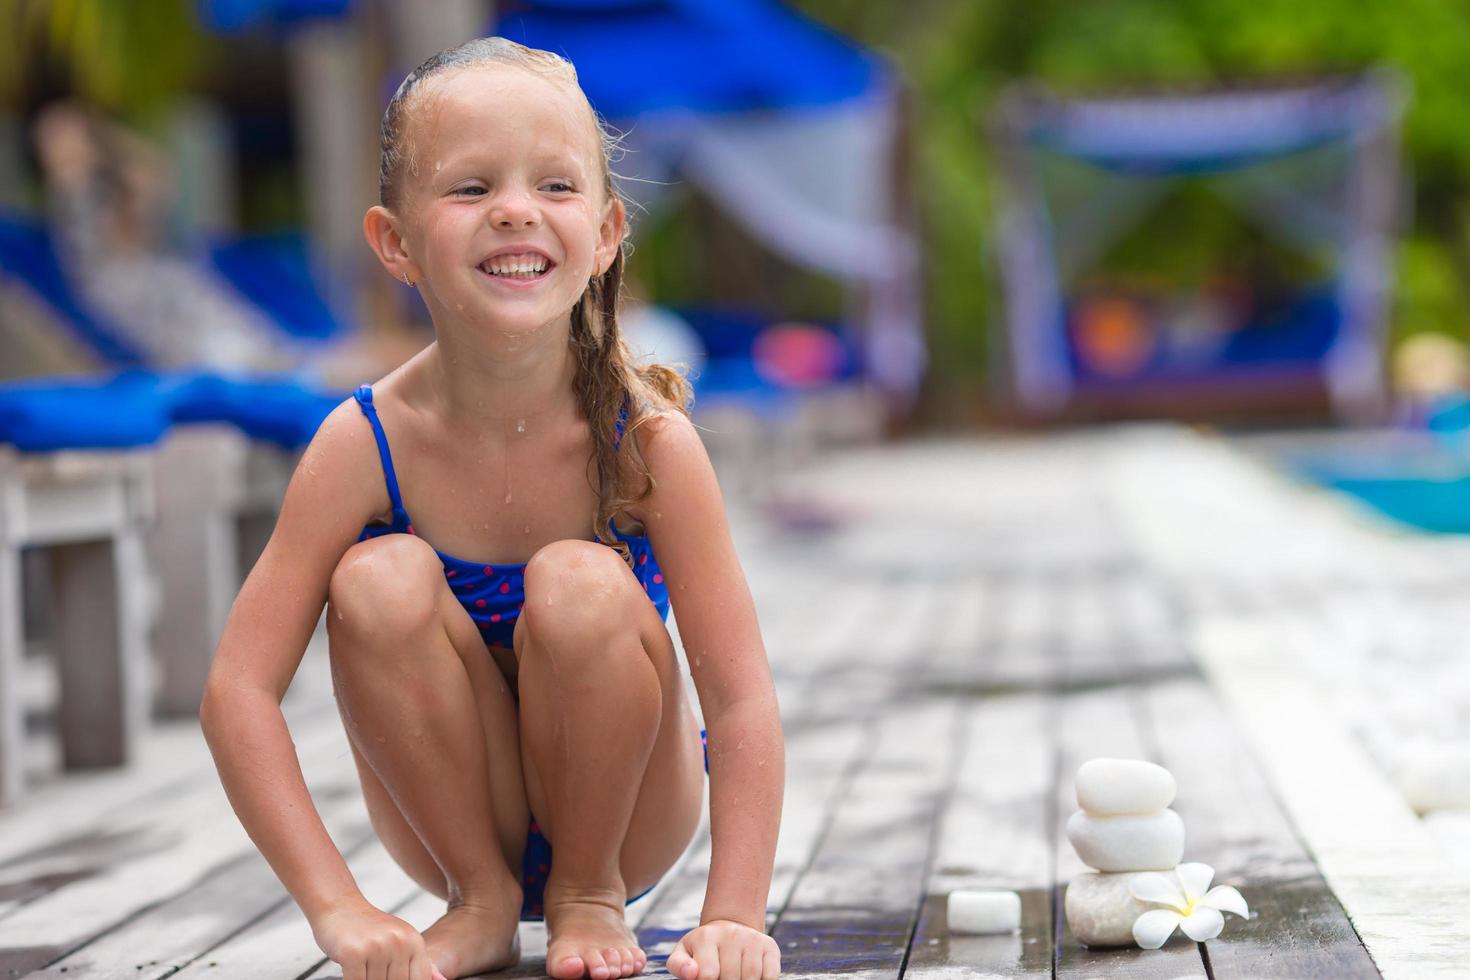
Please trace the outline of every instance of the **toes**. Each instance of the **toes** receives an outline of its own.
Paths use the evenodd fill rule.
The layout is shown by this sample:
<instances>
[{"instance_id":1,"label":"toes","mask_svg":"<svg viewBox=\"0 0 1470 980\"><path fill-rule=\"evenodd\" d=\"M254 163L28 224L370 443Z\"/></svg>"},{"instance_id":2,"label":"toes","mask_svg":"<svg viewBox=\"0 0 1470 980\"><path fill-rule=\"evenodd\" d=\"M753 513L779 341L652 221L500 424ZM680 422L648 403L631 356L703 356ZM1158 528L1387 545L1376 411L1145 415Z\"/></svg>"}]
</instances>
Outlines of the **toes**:
<instances>
[{"instance_id":1,"label":"toes","mask_svg":"<svg viewBox=\"0 0 1470 980\"><path fill-rule=\"evenodd\" d=\"M582 958L586 965L587 973L595 980L609 980L614 974L609 968L601 952L590 948Z\"/></svg>"},{"instance_id":2,"label":"toes","mask_svg":"<svg viewBox=\"0 0 1470 980\"><path fill-rule=\"evenodd\" d=\"M591 972L590 965L585 963L581 957L573 955L554 962L548 961L547 967L549 975L556 980L579 980L586 974Z\"/></svg>"}]
</instances>

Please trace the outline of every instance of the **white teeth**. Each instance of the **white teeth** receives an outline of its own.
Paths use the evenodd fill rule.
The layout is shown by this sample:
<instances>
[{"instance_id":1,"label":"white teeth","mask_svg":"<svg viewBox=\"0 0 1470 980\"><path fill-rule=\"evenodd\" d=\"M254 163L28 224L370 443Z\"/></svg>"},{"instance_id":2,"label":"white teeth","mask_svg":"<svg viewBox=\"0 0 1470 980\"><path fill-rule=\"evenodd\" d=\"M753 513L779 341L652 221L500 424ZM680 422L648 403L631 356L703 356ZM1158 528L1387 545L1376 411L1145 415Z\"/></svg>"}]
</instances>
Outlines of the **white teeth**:
<instances>
[{"instance_id":1,"label":"white teeth","mask_svg":"<svg viewBox=\"0 0 1470 980\"><path fill-rule=\"evenodd\" d=\"M517 256L507 256L497 257L484 263L481 268L493 275L502 276L533 277L544 272L548 266L548 261L545 257L532 254Z\"/></svg>"}]
</instances>

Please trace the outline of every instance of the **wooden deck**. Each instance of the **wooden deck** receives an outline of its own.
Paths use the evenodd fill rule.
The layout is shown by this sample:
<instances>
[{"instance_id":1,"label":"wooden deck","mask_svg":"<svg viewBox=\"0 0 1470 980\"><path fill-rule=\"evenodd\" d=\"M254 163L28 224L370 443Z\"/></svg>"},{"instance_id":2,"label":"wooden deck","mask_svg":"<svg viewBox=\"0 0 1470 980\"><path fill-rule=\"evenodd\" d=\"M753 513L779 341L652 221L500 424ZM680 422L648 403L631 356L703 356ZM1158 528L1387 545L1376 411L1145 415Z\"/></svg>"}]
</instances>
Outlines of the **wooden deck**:
<instances>
[{"instance_id":1,"label":"wooden deck","mask_svg":"<svg viewBox=\"0 0 1470 980\"><path fill-rule=\"evenodd\" d=\"M1234 674L1217 660L1209 683L1191 652L1205 598L1181 585L1117 497L1115 454L1138 443L1105 433L1036 440L922 445L841 455L786 481L777 507L734 515L780 693L789 755L786 807L767 917L788 977L1331 977L1446 976L1470 947L1462 927L1418 972L1363 945L1379 920L1355 922L1328 883L1296 821L1301 811L1236 718L1250 718L1216 696ZM184 724L155 730L131 770L69 778L36 791L0 815L0 978L315 978L341 975L316 949L305 921L235 822L196 730ZM1074 804L1070 775L1083 760L1103 754L1151 758L1175 772L1187 834L1186 859L1214 865L1218 882L1238 885L1255 914L1204 946L1175 936L1160 952L1084 950L1060 919L1061 886L1082 868L1060 831ZM395 867L371 833L330 693L323 648L315 643L285 704L309 786L367 898L424 928L442 911ZM698 921L709 855L703 830L682 864L629 913L657 971L677 938ZM1024 929L1016 936L953 939L944 934L944 894L956 887L1013 888L1023 896ZM524 965L504 976L540 976L545 931L523 924Z\"/></svg>"}]
</instances>

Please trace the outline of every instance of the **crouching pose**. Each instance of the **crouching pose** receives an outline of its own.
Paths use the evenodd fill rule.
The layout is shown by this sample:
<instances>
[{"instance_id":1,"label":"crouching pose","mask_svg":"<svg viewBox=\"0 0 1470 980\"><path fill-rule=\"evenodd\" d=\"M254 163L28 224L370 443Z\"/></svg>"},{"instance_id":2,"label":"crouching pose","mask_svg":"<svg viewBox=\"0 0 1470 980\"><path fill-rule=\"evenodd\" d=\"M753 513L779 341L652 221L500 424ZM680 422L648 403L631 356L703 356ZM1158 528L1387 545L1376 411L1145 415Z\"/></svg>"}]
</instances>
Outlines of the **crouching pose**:
<instances>
[{"instance_id":1,"label":"crouching pose","mask_svg":"<svg viewBox=\"0 0 1470 980\"><path fill-rule=\"evenodd\" d=\"M771 676L711 465L687 414L688 386L671 368L633 362L618 331L625 211L611 180L605 135L565 60L493 37L438 54L406 78L383 117L379 204L366 213L364 234L385 269L421 292L437 333L430 347L338 407L321 427L292 479L273 537L238 597L217 651L201 716L226 791L245 828L309 919L316 940L350 980L448 980L516 963L518 921L545 916L551 977L609 980L642 972L647 957L625 924L624 905L652 887L683 853L699 823L706 772L710 781L712 862L703 912L667 959L680 980L772 980L779 972L778 947L763 931L783 791L783 746ZM447 902L446 914L422 933L365 900L312 804L279 706L325 604L333 684L373 825L387 850L414 880ZM664 620L672 600L708 732L706 751Z\"/></svg>"}]
</instances>

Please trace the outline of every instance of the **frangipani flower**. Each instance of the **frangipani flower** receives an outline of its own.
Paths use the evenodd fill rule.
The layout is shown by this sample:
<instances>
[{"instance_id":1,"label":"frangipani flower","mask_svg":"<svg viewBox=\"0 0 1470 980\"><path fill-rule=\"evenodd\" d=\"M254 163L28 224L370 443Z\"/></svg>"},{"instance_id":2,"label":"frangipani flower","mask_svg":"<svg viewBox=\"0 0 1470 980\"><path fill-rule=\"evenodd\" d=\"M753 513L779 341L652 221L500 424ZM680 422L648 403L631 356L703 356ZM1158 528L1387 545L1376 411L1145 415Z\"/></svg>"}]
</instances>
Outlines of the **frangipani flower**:
<instances>
[{"instance_id":1,"label":"frangipani flower","mask_svg":"<svg viewBox=\"0 0 1470 980\"><path fill-rule=\"evenodd\" d=\"M1165 906L1141 913L1131 929L1136 943L1143 949L1159 949L1178 927L1194 942L1203 942L1216 938L1224 928L1223 912L1231 912L1245 918L1249 916L1247 904L1237 889L1229 886L1208 887L1214 876L1214 868L1202 863L1185 863L1177 866L1172 873L1145 872L1136 875L1129 881L1129 891L1134 898L1142 902Z\"/></svg>"}]
</instances>

